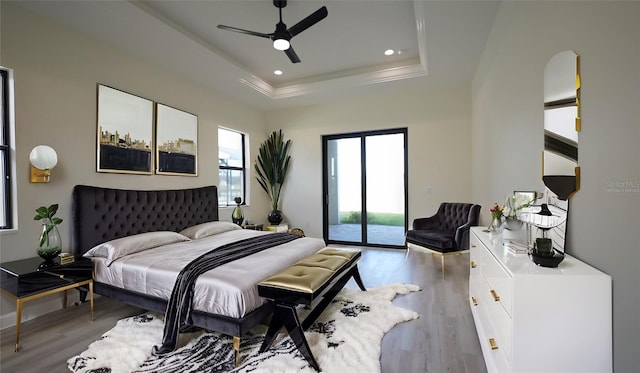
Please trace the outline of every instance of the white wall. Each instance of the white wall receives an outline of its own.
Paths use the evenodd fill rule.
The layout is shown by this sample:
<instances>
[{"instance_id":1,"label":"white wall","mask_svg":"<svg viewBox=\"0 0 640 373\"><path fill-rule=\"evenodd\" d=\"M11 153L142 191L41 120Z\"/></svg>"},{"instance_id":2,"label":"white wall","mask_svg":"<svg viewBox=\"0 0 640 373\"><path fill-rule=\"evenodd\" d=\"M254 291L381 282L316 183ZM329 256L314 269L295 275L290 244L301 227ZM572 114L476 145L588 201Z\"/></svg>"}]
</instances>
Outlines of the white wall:
<instances>
[{"instance_id":1,"label":"white wall","mask_svg":"<svg viewBox=\"0 0 640 373\"><path fill-rule=\"evenodd\" d=\"M502 2L472 86L473 199L483 202L486 212L490 202L501 199L513 190L534 188L540 191L541 155L543 143L543 72L548 59L561 50L572 49L581 55L582 91L582 130L580 134L579 163L582 172L581 189L570 201L568 228L568 252L610 275L613 280L614 367L617 372L635 372L640 362L638 339L640 332L640 242L637 231L640 220L640 122L640 2Z\"/></svg>"},{"instance_id":2,"label":"white wall","mask_svg":"<svg viewBox=\"0 0 640 373\"><path fill-rule=\"evenodd\" d=\"M467 85L433 91L407 92L399 95L370 97L347 100L332 104L325 104L266 113L266 123L270 130L283 129L285 137L292 140L292 166L285 186L281 209L290 223L303 229L307 235L322 237L322 135L338 134L370 130L408 127L409 171L409 225L413 218L434 215L441 201L471 201L470 186L470 91ZM431 193L426 192L427 186L431 186Z\"/></svg>"},{"instance_id":3,"label":"white wall","mask_svg":"<svg viewBox=\"0 0 640 373\"><path fill-rule=\"evenodd\" d=\"M74 185L83 184L120 188L159 189L194 187L218 184L217 126L223 126L247 132L251 140L250 151L254 156L260 143L266 136L261 112L185 80L179 76L157 68L126 55L114 48L57 25L14 4L3 2L1 17L2 65L14 69L16 97L16 147L19 231L0 234L0 254L2 262L35 256L40 225L33 220L35 207L55 203L60 203L59 216L65 220L60 227L64 247L69 247L71 226L71 192ZM198 177L131 175L96 172L96 83L101 83L196 114L198 118ZM58 153L59 163L52 171L51 182L47 184L32 184L28 182L29 153L33 147L40 144L51 145ZM253 215L251 210L268 211L268 201L256 183L251 183L252 206L244 208L248 215ZM3 299L2 315L13 311L15 305ZM221 209L221 220L230 220L231 209ZM33 309L30 305L24 309L27 314Z\"/></svg>"}]
</instances>

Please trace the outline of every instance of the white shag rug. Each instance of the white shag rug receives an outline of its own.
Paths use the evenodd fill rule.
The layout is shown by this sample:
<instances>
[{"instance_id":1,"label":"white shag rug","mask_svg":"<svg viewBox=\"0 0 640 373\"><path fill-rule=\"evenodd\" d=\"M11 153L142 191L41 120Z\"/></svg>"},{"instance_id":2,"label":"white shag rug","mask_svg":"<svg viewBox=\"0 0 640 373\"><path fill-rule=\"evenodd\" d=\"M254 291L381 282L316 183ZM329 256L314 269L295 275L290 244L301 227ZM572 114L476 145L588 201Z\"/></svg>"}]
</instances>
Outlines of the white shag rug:
<instances>
[{"instance_id":1,"label":"white shag rug","mask_svg":"<svg viewBox=\"0 0 640 373\"><path fill-rule=\"evenodd\" d=\"M203 372L232 372L236 373L257 372L315 372L301 355L284 329L268 351L259 355L258 351L266 332L266 326L257 326L241 339L241 365L236 368L234 362L234 354L231 337L212 332L201 331L180 334L179 348L169 354L159 357L153 356L151 352L154 345L159 345L162 339L163 325L162 317L152 312L120 320L115 327L104 334L99 340L92 343L87 350L67 361L69 369L76 373L121 373L144 372L164 373ZM393 284L370 289L366 292L344 288L305 334L312 352L322 371L326 373L361 372L373 373L380 372L380 348L383 335L398 323L419 318L417 313L391 304L394 296L420 290L418 286L407 284Z\"/></svg>"}]
</instances>

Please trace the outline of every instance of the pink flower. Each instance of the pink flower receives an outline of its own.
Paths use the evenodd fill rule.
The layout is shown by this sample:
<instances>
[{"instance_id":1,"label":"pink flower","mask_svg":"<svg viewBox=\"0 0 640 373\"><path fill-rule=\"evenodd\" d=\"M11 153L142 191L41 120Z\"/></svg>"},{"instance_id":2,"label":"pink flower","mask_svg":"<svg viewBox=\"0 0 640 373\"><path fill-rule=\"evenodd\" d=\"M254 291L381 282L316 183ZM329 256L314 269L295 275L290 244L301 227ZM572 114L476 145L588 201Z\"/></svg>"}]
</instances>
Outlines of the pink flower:
<instances>
[{"instance_id":1,"label":"pink flower","mask_svg":"<svg viewBox=\"0 0 640 373\"><path fill-rule=\"evenodd\" d=\"M490 209L491 214L492 218L497 219L502 217L503 215L503 207L502 207L496 203L494 203L494 204Z\"/></svg>"}]
</instances>

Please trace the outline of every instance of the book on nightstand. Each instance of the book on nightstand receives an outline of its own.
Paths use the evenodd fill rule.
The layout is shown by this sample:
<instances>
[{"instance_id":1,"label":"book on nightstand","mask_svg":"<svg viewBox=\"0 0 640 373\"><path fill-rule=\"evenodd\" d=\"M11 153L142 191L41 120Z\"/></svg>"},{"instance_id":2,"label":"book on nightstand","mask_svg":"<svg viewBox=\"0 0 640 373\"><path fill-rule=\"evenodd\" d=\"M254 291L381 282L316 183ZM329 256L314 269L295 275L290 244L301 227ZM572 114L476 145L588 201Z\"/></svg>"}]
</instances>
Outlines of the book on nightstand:
<instances>
[{"instance_id":1,"label":"book on nightstand","mask_svg":"<svg viewBox=\"0 0 640 373\"><path fill-rule=\"evenodd\" d=\"M59 255L60 259L60 264L63 265L73 263L75 260L75 258L73 254L69 253L62 253Z\"/></svg>"},{"instance_id":2,"label":"book on nightstand","mask_svg":"<svg viewBox=\"0 0 640 373\"><path fill-rule=\"evenodd\" d=\"M269 225L264 227L264 230L274 232L280 232L278 233L286 232L284 233L288 232L289 226L288 228L288 224L281 224L279 225Z\"/></svg>"}]
</instances>

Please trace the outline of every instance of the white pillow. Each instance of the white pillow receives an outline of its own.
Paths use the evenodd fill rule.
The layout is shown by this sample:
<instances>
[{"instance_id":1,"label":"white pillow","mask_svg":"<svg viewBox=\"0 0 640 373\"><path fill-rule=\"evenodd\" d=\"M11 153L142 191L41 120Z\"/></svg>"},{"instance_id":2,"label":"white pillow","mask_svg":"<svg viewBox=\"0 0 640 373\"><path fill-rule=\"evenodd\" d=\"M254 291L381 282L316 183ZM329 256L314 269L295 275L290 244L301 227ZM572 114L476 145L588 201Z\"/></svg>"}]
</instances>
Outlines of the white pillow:
<instances>
[{"instance_id":1,"label":"white pillow","mask_svg":"<svg viewBox=\"0 0 640 373\"><path fill-rule=\"evenodd\" d=\"M221 233L233 230L243 229L236 224L230 222L216 221L209 222L200 224L184 229L179 233L183 235L192 239L197 239Z\"/></svg>"},{"instance_id":2,"label":"white pillow","mask_svg":"<svg viewBox=\"0 0 640 373\"><path fill-rule=\"evenodd\" d=\"M117 259L126 255L142 251L160 246L183 241L189 241L189 238L176 232L166 231L157 231L151 232L143 233L112 240L95 246L84 254L85 257L102 257L107 258L107 266Z\"/></svg>"}]
</instances>

